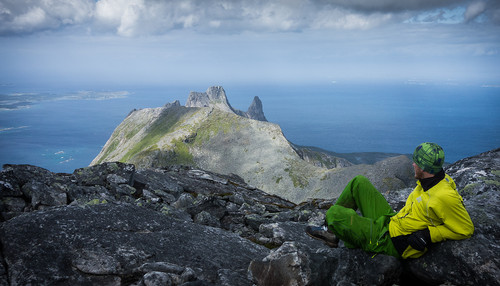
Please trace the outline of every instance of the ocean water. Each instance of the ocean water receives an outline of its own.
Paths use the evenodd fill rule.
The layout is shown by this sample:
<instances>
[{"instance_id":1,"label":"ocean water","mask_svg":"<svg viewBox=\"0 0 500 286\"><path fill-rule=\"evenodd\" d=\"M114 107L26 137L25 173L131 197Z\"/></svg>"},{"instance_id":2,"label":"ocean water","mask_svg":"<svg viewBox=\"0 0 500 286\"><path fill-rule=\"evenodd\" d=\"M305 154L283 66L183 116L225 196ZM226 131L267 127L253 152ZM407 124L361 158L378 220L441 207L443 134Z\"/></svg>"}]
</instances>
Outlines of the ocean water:
<instances>
[{"instance_id":1,"label":"ocean water","mask_svg":"<svg viewBox=\"0 0 500 286\"><path fill-rule=\"evenodd\" d=\"M500 88L480 86L395 84L366 84L360 83L338 84L329 83L321 85L223 85L231 105L235 108L246 111L255 96L259 96L263 103L265 115L269 121L280 125L285 136L293 143L306 146L314 146L339 153L368 152L412 153L417 144L427 141L436 142L444 148L447 162L451 163L463 158L500 147ZM117 125L134 109L158 107L175 100L185 103L190 91L205 91L209 86L160 86L148 87L126 86L92 87L34 87L3 85L0 89L0 164L30 164L40 166L55 172L71 172L75 169L87 166L99 152Z\"/></svg>"}]
</instances>

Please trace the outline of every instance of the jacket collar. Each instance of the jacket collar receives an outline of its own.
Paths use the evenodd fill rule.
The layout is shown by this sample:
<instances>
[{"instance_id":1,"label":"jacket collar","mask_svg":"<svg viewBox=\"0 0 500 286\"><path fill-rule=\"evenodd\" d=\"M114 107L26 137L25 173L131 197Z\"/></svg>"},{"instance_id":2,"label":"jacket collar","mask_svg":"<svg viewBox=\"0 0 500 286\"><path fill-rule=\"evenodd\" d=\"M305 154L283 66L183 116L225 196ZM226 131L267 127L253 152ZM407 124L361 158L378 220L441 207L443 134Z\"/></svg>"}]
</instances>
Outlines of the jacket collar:
<instances>
[{"instance_id":1,"label":"jacket collar","mask_svg":"<svg viewBox=\"0 0 500 286\"><path fill-rule=\"evenodd\" d=\"M442 180L445 178L445 173L443 169L439 172L434 176L430 178L422 179L419 180L422 187L424 191L427 191L436 185Z\"/></svg>"}]
</instances>

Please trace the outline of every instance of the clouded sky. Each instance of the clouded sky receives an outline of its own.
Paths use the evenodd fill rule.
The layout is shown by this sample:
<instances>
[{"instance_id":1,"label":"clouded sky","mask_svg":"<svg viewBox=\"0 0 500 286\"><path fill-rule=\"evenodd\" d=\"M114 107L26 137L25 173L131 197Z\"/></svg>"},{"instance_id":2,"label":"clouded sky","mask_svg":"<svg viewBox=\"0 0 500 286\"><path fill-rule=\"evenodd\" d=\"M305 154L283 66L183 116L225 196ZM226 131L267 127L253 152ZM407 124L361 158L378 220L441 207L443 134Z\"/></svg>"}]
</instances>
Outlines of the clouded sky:
<instances>
[{"instance_id":1,"label":"clouded sky","mask_svg":"<svg viewBox=\"0 0 500 286\"><path fill-rule=\"evenodd\" d=\"M277 82L281 83L292 82L296 83L358 81L406 81L443 82L500 85L500 0L250 0L236 1L188 0L184 1L130 0L0 0L0 84L66 83L73 84L160 84L197 82L207 84Z\"/></svg>"}]
</instances>

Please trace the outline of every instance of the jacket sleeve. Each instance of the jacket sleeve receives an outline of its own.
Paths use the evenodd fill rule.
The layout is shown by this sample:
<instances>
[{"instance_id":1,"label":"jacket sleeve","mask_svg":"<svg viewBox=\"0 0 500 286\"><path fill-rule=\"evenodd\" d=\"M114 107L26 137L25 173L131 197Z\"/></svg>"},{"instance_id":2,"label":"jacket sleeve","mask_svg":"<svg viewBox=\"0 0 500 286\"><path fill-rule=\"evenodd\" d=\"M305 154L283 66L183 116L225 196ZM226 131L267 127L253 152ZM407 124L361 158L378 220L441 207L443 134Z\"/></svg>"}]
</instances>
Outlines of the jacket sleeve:
<instances>
[{"instance_id":1,"label":"jacket sleeve","mask_svg":"<svg viewBox=\"0 0 500 286\"><path fill-rule=\"evenodd\" d=\"M432 242L435 243L450 239L451 240L459 240L471 237L474 231L474 226L460 196L458 194L454 195L450 195L440 198L434 206L429 206L429 212L432 212L440 219L441 223L437 224L434 222L428 227L430 232Z\"/></svg>"}]
</instances>

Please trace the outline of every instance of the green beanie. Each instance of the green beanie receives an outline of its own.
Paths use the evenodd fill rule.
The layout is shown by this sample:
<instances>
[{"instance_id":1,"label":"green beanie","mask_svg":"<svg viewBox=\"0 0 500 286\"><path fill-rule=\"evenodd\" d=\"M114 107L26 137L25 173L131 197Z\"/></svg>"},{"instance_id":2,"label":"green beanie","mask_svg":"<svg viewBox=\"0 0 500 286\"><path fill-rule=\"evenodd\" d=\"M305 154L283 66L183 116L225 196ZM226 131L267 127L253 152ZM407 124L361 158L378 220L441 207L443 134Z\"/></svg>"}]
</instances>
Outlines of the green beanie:
<instances>
[{"instance_id":1,"label":"green beanie","mask_svg":"<svg viewBox=\"0 0 500 286\"><path fill-rule=\"evenodd\" d=\"M417 146L413 154L413 160L415 164L419 166L422 170L427 172L431 174L435 174L441 171L444 161L444 152L442 148L438 144L426 142L421 144Z\"/></svg>"}]
</instances>

